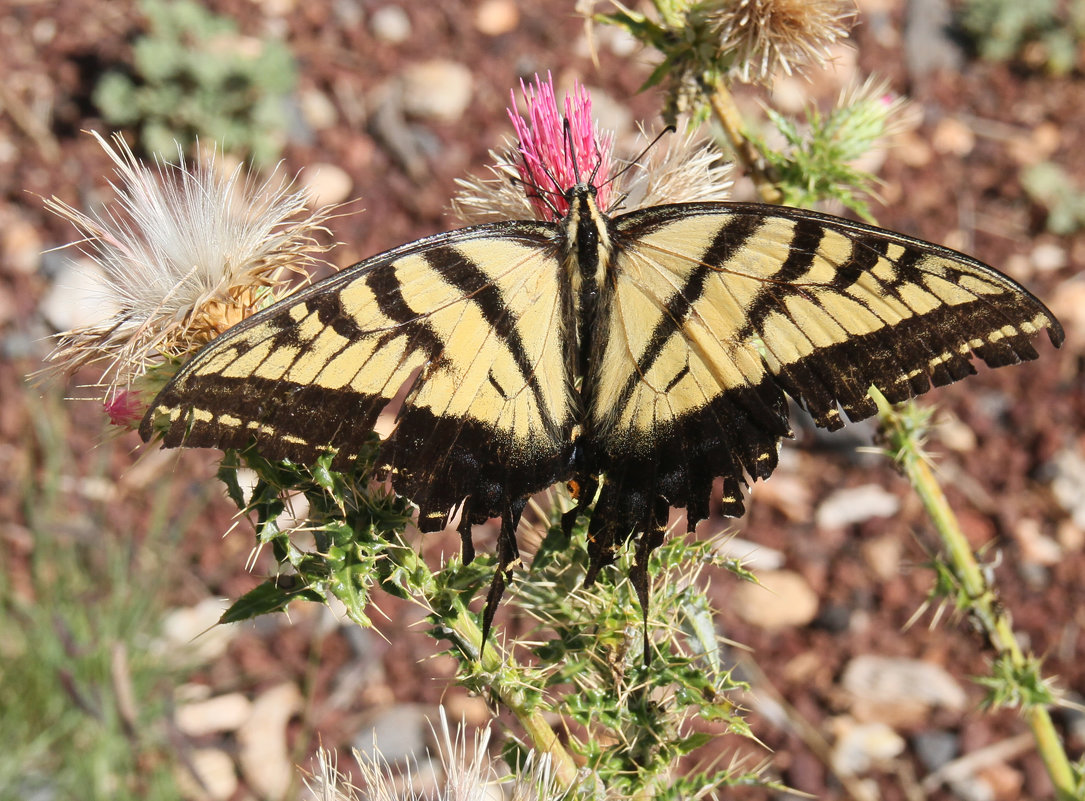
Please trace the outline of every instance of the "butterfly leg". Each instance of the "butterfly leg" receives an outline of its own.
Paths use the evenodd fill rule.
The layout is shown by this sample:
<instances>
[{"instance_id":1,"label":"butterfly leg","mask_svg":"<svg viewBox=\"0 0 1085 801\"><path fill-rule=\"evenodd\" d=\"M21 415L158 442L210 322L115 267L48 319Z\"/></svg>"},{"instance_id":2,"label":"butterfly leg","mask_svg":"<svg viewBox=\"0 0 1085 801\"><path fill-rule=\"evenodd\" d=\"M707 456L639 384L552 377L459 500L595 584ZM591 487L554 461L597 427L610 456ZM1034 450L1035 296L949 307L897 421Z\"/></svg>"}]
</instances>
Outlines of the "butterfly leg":
<instances>
[{"instance_id":1,"label":"butterfly leg","mask_svg":"<svg viewBox=\"0 0 1085 801\"><path fill-rule=\"evenodd\" d=\"M509 503L502 517L502 523L497 545L498 565L491 583L484 608L482 626L482 644L479 655L480 662L483 651L490 632L495 614L513 567L519 560L518 546L515 535L517 525L527 501L526 497Z\"/></svg>"}]
</instances>

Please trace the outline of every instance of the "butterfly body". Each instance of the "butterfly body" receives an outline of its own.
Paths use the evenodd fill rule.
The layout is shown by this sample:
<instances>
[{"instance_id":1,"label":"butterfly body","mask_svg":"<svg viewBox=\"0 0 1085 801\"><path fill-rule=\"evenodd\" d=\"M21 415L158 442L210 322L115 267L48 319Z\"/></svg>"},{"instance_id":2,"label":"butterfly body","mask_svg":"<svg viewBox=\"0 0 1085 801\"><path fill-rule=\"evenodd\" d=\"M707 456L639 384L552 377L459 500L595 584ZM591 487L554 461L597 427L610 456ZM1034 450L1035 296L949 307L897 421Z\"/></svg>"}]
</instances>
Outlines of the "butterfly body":
<instances>
[{"instance_id":1,"label":"butterfly body","mask_svg":"<svg viewBox=\"0 0 1085 801\"><path fill-rule=\"evenodd\" d=\"M781 438L789 436L786 394L798 400L824 428L873 415L872 384L895 403L973 373L972 355L995 367L1037 357L1030 338L1044 328L1057 346L1063 337L1059 323L1038 300L1003 274L963 254L856 222L807 211L754 204L708 203L650 207L611 218L598 207L594 187L580 183L566 192L567 214L555 222L508 220L429 237L366 260L253 316L214 341L186 364L155 400L140 429L145 440L160 431L165 446L242 447L255 440L264 456L305 462L333 450L338 468L352 464L382 411L400 403L394 431L382 442L376 469L419 506L419 528L440 529L459 511L466 555L471 555L470 526L492 517L503 518L498 550L502 569L516 558L515 528L528 497L558 482L574 481L581 512L592 502L590 579L611 557L614 545L639 532L638 564L661 541L671 507L684 508L690 528L709 514L714 480L723 480L718 506L726 516L742 514L744 484L773 472Z\"/></svg>"}]
</instances>

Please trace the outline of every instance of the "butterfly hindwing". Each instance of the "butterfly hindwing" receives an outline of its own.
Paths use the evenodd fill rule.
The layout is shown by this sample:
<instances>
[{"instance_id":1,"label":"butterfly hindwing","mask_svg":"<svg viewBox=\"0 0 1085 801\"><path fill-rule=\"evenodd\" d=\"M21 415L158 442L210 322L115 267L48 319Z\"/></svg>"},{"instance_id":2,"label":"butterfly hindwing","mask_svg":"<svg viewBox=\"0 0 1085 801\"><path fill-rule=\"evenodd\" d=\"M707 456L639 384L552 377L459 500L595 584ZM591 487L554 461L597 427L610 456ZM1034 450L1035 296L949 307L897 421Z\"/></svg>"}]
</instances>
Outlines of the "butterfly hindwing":
<instances>
[{"instance_id":1,"label":"butterfly hindwing","mask_svg":"<svg viewBox=\"0 0 1085 801\"><path fill-rule=\"evenodd\" d=\"M472 519L502 515L510 504L563 478L573 411L567 363L570 309L563 307L553 229L549 225L526 223L496 223L425 239L366 261L296 294L231 329L188 362L157 399L143 426L144 437L163 425L165 446L243 447L255 440L263 456L308 462L329 449L337 452L335 465L346 466L357 456L380 414L405 390L394 431L379 449L379 472L392 475L396 489L418 503L422 527L440 527L452 508L468 497Z\"/></svg>"},{"instance_id":2,"label":"butterfly hindwing","mask_svg":"<svg viewBox=\"0 0 1085 801\"><path fill-rule=\"evenodd\" d=\"M658 522L657 499L686 508L690 524L706 516L713 478L723 477L723 513L742 513L741 485L750 477L763 479L775 468L779 438L789 435L785 392L804 404L819 425L833 429L843 424L839 408L855 421L876 412L867 390L874 385L895 403L973 373L972 354L994 367L1037 357L1030 337L1045 327L1057 346L1062 329L1041 303L1003 275L963 254L866 225L803 210L743 204L690 204L649 208L610 221L613 248L603 342L593 357L592 443L609 483L600 502L624 512L623 526L645 531Z\"/></svg>"}]
</instances>

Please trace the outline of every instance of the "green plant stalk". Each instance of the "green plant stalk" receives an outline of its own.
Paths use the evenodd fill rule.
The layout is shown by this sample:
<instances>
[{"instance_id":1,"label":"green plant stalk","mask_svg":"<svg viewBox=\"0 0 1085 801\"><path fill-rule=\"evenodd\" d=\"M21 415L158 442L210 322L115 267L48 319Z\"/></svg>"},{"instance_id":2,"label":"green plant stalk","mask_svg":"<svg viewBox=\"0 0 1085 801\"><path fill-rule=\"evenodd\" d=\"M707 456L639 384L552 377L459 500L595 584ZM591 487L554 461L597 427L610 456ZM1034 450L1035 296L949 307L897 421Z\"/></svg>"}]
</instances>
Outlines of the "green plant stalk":
<instances>
[{"instance_id":1,"label":"green plant stalk","mask_svg":"<svg viewBox=\"0 0 1085 801\"><path fill-rule=\"evenodd\" d=\"M922 501L946 550L955 575L969 601L969 611L979 621L991 643L1000 654L1008 655L1015 668L1023 668L1028 660L1019 645L1008 617L995 602L995 596L985 579L970 545L961 530L958 521L920 448L905 428L899 424L899 417L887 400L878 390L872 387L869 393L877 405L884 432L888 437L890 450L896 457L901 470ZM1047 708L1039 705L1029 705L1023 711L1059 801L1074 801L1080 797L1075 791L1074 773Z\"/></svg>"},{"instance_id":2,"label":"green plant stalk","mask_svg":"<svg viewBox=\"0 0 1085 801\"><path fill-rule=\"evenodd\" d=\"M478 661L481 671L487 675L488 686L520 723L536 751L549 755L555 778L567 789L574 788L578 779L578 768L539 709L530 706L527 695L518 687L517 678L524 670L492 635L483 648L482 631L473 614L458 597L449 604L435 604L439 586L435 574L413 548L405 547L391 549L392 558L411 575L412 600L421 605L439 619L445 634L467 663Z\"/></svg>"},{"instance_id":3,"label":"green plant stalk","mask_svg":"<svg viewBox=\"0 0 1085 801\"><path fill-rule=\"evenodd\" d=\"M721 80L712 85L703 86L703 90L714 116L722 128L733 151L752 179L762 200L767 203L778 204L783 201L783 194L767 171L762 158L756 147L745 134L745 123L730 91Z\"/></svg>"}]
</instances>

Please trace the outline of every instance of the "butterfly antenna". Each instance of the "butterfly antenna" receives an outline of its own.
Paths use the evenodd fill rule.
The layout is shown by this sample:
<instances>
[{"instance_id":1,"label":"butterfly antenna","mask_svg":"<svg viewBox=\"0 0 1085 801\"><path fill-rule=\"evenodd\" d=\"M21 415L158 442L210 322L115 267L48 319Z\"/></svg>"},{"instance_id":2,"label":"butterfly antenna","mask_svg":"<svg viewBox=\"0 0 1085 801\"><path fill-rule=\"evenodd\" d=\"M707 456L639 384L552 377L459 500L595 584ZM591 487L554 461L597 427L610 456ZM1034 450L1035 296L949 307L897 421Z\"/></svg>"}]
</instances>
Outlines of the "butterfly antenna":
<instances>
[{"instance_id":1,"label":"butterfly antenna","mask_svg":"<svg viewBox=\"0 0 1085 801\"><path fill-rule=\"evenodd\" d=\"M645 156L660 140L666 134L675 132L677 128L673 125L669 125L659 132L645 148L633 159L626 164L623 168L613 175L608 178L604 185L613 183L619 178L635 166L641 166L641 161Z\"/></svg>"},{"instance_id":2,"label":"butterfly antenna","mask_svg":"<svg viewBox=\"0 0 1085 801\"><path fill-rule=\"evenodd\" d=\"M565 140L567 153L572 165L575 183L580 185L581 179L579 172L576 150L571 131L571 124L566 116L563 120L563 137ZM556 181L554 186L561 186Z\"/></svg>"},{"instance_id":3,"label":"butterfly antenna","mask_svg":"<svg viewBox=\"0 0 1085 801\"><path fill-rule=\"evenodd\" d=\"M508 176L510 181L514 184L519 184L524 190L525 196L529 199L538 199L557 217L562 216L551 198L559 194L557 191L543 187L533 180L529 181L517 176ZM544 173L554 186L558 185L555 179L546 166L541 164ZM532 176L532 171L524 161L527 174Z\"/></svg>"}]
</instances>

